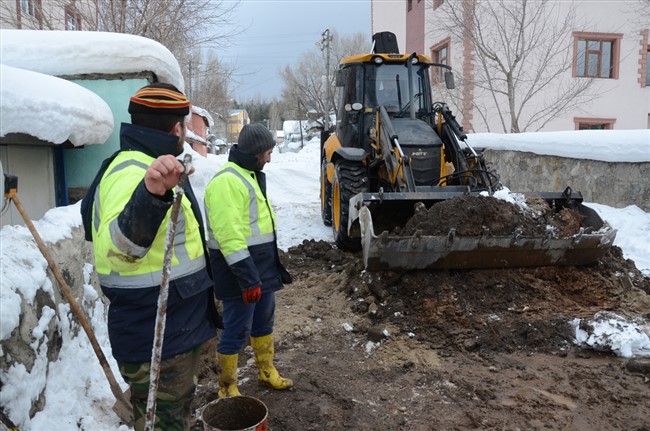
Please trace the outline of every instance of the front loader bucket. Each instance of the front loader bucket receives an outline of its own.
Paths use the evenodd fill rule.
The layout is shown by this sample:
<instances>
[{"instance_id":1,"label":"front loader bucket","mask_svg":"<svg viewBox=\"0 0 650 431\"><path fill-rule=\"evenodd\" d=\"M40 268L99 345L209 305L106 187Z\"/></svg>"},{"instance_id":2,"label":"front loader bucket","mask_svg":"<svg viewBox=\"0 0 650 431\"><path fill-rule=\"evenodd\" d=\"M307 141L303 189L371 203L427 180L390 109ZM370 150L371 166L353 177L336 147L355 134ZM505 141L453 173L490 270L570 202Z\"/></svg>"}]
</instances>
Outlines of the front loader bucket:
<instances>
[{"instance_id":1,"label":"front loader bucket","mask_svg":"<svg viewBox=\"0 0 650 431\"><path fill-rule=\"evenodd\" d=\"M466 269L529 267L572 265L587 265L596 263L612 245L617 232L603 222L594 210L579 203L578 208L585 223L578 233L568 238L555 238L549 235L542 237L528 237L514 234L510 236L497 236L486 233L480 236L457 236L455 229L451 229L447 235L435 236L425 236L417 232L410 236L400 236L384 231L376 236L370 211L365 205L359 209L359 217L364 264L368 270Z\"/></svg>"}]
</instances>

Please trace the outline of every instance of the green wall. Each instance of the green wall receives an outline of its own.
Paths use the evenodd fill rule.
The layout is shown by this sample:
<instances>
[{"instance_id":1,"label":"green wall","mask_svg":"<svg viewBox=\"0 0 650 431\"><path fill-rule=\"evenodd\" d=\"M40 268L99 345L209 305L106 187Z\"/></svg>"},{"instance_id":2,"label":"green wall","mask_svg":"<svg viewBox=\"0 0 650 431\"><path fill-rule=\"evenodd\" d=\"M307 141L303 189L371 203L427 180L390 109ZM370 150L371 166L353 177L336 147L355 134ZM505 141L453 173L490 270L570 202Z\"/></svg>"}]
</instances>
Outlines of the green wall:
<instances>
[{"instance_id":1,"label":"green wall","mask_svg":"<svg viewBox=\"0 0 650 431\"><path fill-rule=\"evenodd\" d=\"M119 138L120 126L122 122L130 123L130 116L128 112L129 99L137 90L151 83L145 78L131 78L122 80L118 79L109 80L105 79L87 80L73 80L73 82L97 94L109 105L114 117L114 130L104 144L88 145L81 148L72 148L64 150L65 179L67 188L86 188L90 185L100 166L102 161L119 149Z\"/></svg>"}]
</instances>

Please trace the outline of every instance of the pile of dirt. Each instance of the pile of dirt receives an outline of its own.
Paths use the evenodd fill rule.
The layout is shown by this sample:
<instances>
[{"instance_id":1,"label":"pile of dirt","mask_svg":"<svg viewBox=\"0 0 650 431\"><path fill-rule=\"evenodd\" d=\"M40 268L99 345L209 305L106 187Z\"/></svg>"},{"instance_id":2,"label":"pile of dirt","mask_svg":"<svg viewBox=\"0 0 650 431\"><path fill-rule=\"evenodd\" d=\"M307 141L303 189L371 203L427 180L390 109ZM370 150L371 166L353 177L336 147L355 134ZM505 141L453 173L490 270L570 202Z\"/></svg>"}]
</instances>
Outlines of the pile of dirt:
<instances>
[{"instance_id":1,"label":"pile of dirt","mask_svg":"<svg viewBox=\"0 0 650 431\"><path fill-rule=\"evenodd\" d=\"M596 352L575 344L571 319L588 319L602 309L625 316L650 319L650 279L639 273L632 262L624 259L620 249L614 246L596 265L589 267L557 267L459 271L365 272L360 253L347 253L326 242L308 240L280 256L295 280L277 295L276 326L276 364L280 372L294 380L294 389L278 392L258 384L252 351L248 346L239 357L240 391L263 401L269 409L269 425L272 430L405 430L562 430L648 430L650 361L621 359L609 352ZM212 345L206 352L194 405L197 410L216 398L218 373ZM192 430L203 429L197 420Z\"/></svg>"},{"instance_id":2,"label":"pile of dirt","mask_svg":"<svg viewBox=\"0 0 650 431\"><path fill-rule=\"evenodd\" d=\"M403 228L396 228L395 233L404 236L414 235L418 231L423 235L446 235L453 228L460 236L476 236L488 233L492 235L505 236L516 234L528 236L545 236L549 234L557 238L569 237L579 232L582 223L579 210L565 207L556 212L543 198L527 198L521 205L492 197L468 195L454 198L435 204L428 209L421 203L416 204L414 214L406 223Z\"/></svg>"},{"instance_id":3,"label":"pile of dirt","mask_svg":"<svg viewBox=\"0 0 650 431\"><path fill-rule=\"evenodd\" d=\"M366 272L357 255L343 252L324 242L306 242L289 250L288 264L295 270L315 266L325 272L335 269L347 273L348 283L339 287L350 301L351 310L367 317L370 326L389 323L401 332L414 334L414 338L427 342L435 349L448 348L483 352L511 352L521 350L532 352L550 352L571 348L574 335L568 322L571 318L592 316L597 310L617 308L625 298L627 287L634 287L650 295L650 280L639 272L632 262L624 259L620 248L614 247L593 267L552 267L451 271L414 271L404 272L388 271ZM650 311L641 309L642 315Z\"/></svg>"}]
</instances>

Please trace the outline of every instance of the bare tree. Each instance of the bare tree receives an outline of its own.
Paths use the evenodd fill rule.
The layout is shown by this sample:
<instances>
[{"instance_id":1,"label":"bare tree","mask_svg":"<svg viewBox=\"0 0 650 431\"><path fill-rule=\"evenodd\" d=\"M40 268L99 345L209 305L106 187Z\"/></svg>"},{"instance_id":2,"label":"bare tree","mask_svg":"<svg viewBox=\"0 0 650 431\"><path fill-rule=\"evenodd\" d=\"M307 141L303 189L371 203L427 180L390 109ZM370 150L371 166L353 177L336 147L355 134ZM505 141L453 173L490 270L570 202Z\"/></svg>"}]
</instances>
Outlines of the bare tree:
<instances>
[{"instance_id":1,"label":"bare tree","mask_svg":"<svg viewBox=\"0 0 650 431\"><path fill-rule=\"evenodd\" d=\"M82 24L82 29L132 34L147 37L160 42L175 54L197 46L216 45L227 42L229 38L239 32L231 23L232 13L240 2L223 0L133 0L49 0L41 2L32 2L28 13L20 11L20 21L18 17L17 1L3 1L1 5L2 21L17 28L20 23L22 28L65 29L64 11L71 10L79 17Z\"/></svg>"},{"instance_id":2,"label":"bare tree","mask_svg":"<svg viewBox=\"0 0 650 431\"><path fill-rule=\"evenodd\" d=\"M98 6L95 21L97 30L104 31L135 34L153 39L166 46L172 53L185 52L199 46L213 45L225 42L228 38L236 33L230 24L232 12L239 3L222 0L119 0L107 1L98 0Z\"/></svg>"},{"instance_id":3,"label":"bare tree","mask_svg":"<svg viewBox=\"0 0 650 431\"><path fill-rule=\"evenodd\" d=\"M647 30L650 25L650 0L628 0L623 3L624 9L628 11L629 15L629 19L632 24L638 26L640 30Z\"/></svg>"},{"instance_id":4,"label":"bare tree","mask_svg":"<svg viewBox=\"0 0 650 431\"><path fill-rule=\"evenodd\" d=\"M205 50L196 49L189 58L186 82L186 91L191 102L195 105L207 110L211 115L216 116L215 121L220 118L227 122L229 110L231 109L231 100L230 85L232 74L232 68L219 59L213 49L209 48Z\"/></svg>"},{"instance_id":5,"label":"bare tree","mask_svg":"<svg viewBox=\"0 0 650 431\"><path fill-rule=\"evenodd\" d=\"M325 63L321 56L321 52L311 51L302 56L302 61L294 65L286 65L281 74L284 84L282 92L282 97L286 110L292 113L297 118L298 115L304 115L307 109L314 109L319 112L325 112L325 100L326 90L324 77L325 75Z\"/></svg>"},{"instance_id":6,"label":"bare tree","mask_svg":"<svg viewBox=\"0 0 650 431\"><path fill-rule=\"evenodd\" d=\"M231 75L231 71L214 56L207 58L205 66L214 73L196 73L193 67L199 65L196 53L227 44L231 37L239 32L232 24L232 14L239 1L215 0L78 0L48 0L42 3L34 3L33 16L21 11L20 23L22 27L53 29L64 29L64 11L73 8L75 13L80 19L83 29L132 34L150 38L160 43L169 49L178 61L186 82L192 85L209 88L209 93L219 101L226 99L218 95L227 93L225 84ZM18 17L17 3L13 1L2 1L1 8L3 22L17 27L19 22Z\"/></svg>"},{"instance_id":7,"label":"bare tree","mask_svg":"<svg viewBox=\"0 0 650 431\"><path fill-rule=\"evenodd\" d=\"M336 113L337 109L334 88L336 72L340 59L347 56L365 53L369 52L371 46L370 37L360 33L349 36L341 37L333 30L333 37L330 49L330 60L329 83L326 82L326 65L325 52L317 48L304 54L300 62L294 65L287 65L281 73L283 84L282 96L285 115L292 118L304 118L307 111L312 110L323 113L325 112L327 89L327 85L330 85L330 92L332 96L329 105Z\"/></svg>"},{"instance_id":8,"label":"bare tree","mask_svg":"<svg viewBox=\"0 0 650 431\"><path fill-rule=\"evenodd\" d=\"M281 130L283 125L283 120L281 114L281 105L277 100L273 100L269 109L269 125L270 129L275 130Z\"/></svg>"},{"instance_id":9,"label":"bare tree","mask_svg":"<svg viewBox=\"0 0 650 431\"><path fill-rule=\"evenodd\" d=\"M476 95L472 102L489 131L491 119L497 117L503 132L539 131L550 121L580 107L584 102L595 97L592 86L594 82L591 78L572 79L571 72L573 61L572 32L575 28L576 13L574 2L564 3L545 0L506 0L474 1L463 0L459 1L445 1L440 9L443 18L436 19L435 28L452 35L454 39L471 45L474 62L473 70L464 70L460 77L460 85L471 85ZM478 105L482 99L486 105ZM488 105L486 97L492 101Z\"/></svg>"}]
</instances>

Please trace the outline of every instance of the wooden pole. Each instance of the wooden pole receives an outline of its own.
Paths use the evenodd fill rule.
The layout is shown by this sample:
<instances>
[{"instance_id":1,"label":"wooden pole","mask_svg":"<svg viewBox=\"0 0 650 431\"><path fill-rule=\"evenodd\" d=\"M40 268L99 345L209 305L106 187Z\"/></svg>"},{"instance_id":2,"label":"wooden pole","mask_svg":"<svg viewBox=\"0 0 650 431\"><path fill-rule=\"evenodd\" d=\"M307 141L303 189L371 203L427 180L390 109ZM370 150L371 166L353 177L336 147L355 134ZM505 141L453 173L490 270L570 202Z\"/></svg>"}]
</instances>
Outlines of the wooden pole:
<instances>
[{"instance_id":1,"label":"wooden pole","mask_svg":"<svg viewBox=\"0 0 650 431\"><path fill-rule=\"evenodd\" d=\"M116 403L113 409L123 422L130 425L133 425L133 415L131 403L121 389L115 377L88 321L83 311L77 302L40 236L33 224L32 221L14 190L9 195L32 235L39 249L46 260L50 269L59 285L63 294L67 300L74 314L77 318L89 339L93 349L107 378L111 390L116 399Z\"/></svg>"},{"instance_id":2,"label":"wooden pole","mask_svg":"<svg viewBox=\"0 0 650 431\"><path fill-rule=\"evenodd\" d=\"M184 188L191 162L191 155L186 154L183 163L186 170L181 174L172 206L171 214L166 236L161 287L158 299L154 338L150 371L150 384L148 394L144 431L153 431L155 423L156 401L157 390L160 374L160 365L166 320L166 316L169 287L169 280L173 247L173 243L178 217L180 211L182 198L184 194Z\"/></svg>"}]
</instances>

